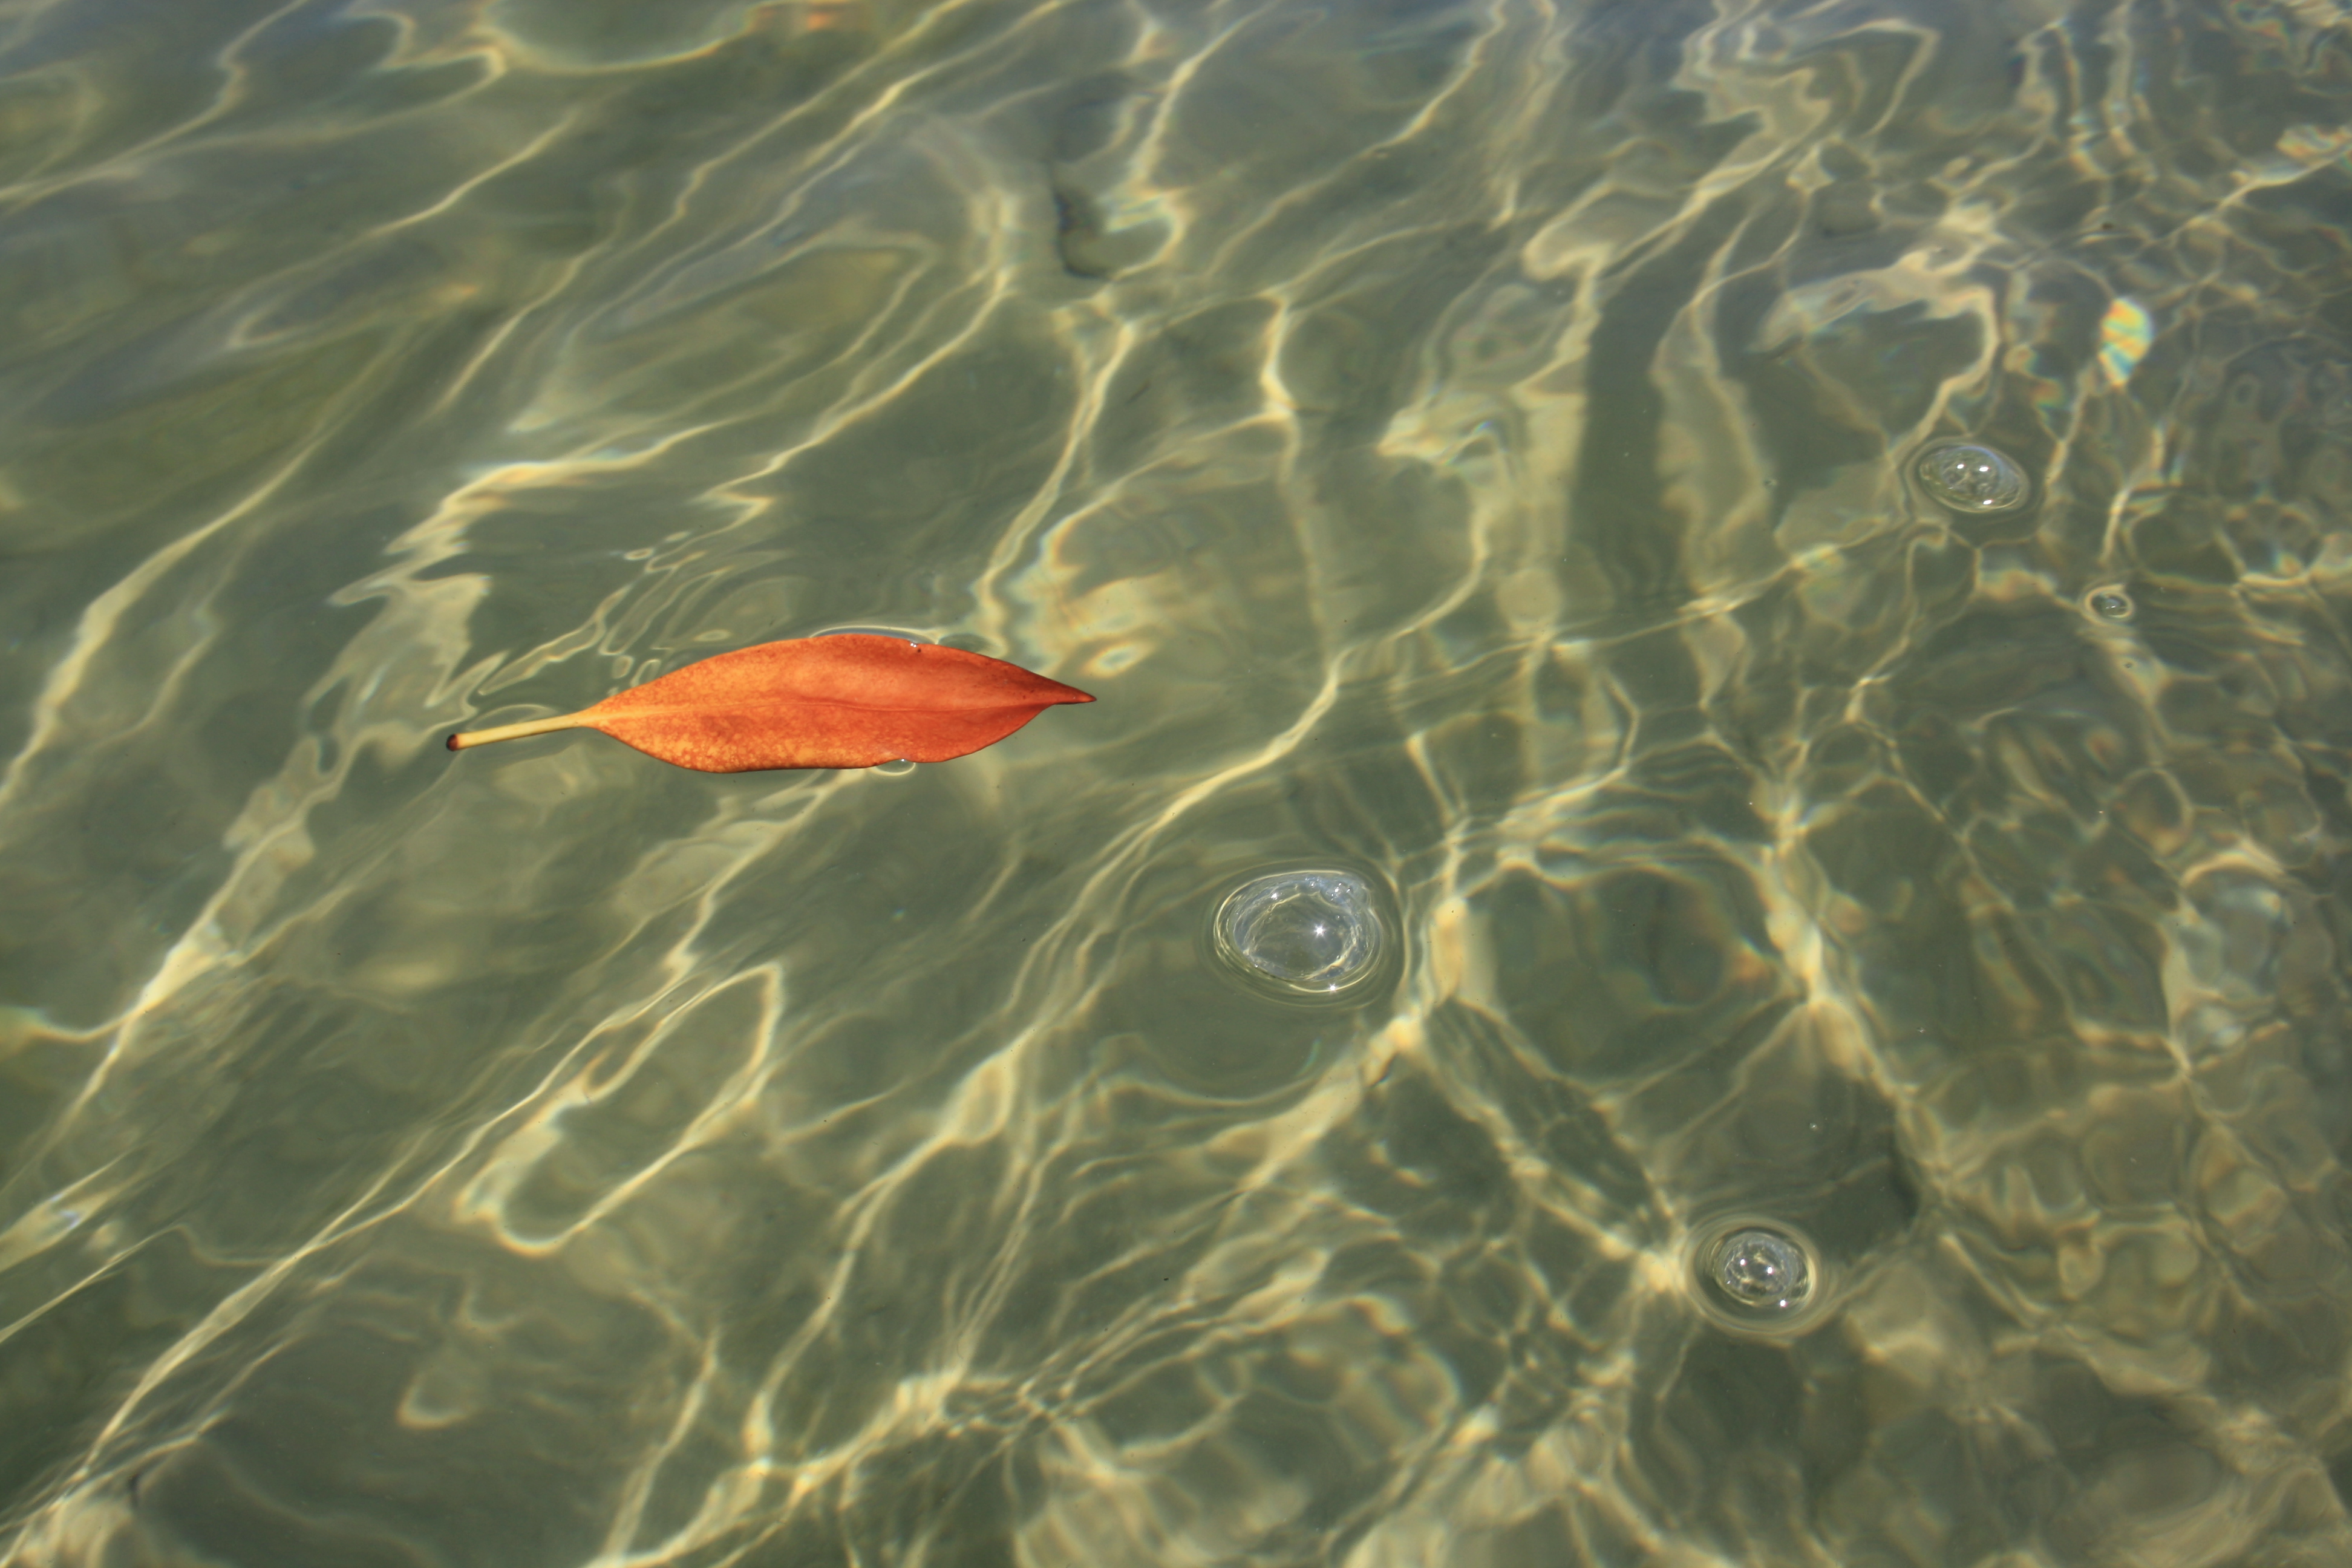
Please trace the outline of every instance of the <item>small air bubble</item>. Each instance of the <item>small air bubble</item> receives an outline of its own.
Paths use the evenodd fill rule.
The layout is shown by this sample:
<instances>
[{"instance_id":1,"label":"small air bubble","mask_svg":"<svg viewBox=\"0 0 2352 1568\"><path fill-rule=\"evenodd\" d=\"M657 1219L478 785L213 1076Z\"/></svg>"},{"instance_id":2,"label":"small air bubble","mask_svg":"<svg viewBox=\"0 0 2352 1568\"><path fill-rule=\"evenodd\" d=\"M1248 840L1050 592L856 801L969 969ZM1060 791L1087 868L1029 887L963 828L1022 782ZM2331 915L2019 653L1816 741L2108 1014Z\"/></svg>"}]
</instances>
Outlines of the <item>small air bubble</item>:
<instances>
[{"instance_id":1,"label":"small air bubble","mask_svg":"<svg viewBox=\"0 0 2352 1568\"><path fill-rule=\"evenodd\" d=\"M1938 501L1953 510L1971 513L1996 513L2014 510L2028 501L2032 488L2019 466L2004 454L1988 446L1956 442L1935 445L1921 454L1916 468L1923 487Z\"/></svg>"},{"instance_id":2,"label":"small air bubble","mask_svg":"<svg viewBox=\"0 0 2352 1568\"><path fill-rule=\"evenodd\" d=\"M1697 1229L1690 1237L1687 1265L1693 1300L1715 1323L1741 1334L1781 1337L1806 1332L1818 1324L1832 1305L1832 1290L1818 1248L1795 1227L1777 1219L1748 1215L1722 1217Z\"/></svg>"},{"instance_id":3,"label":"small air bubble","mask_svg":"<svg viewBox=\"0 0 2352 1568\"><path fill-rule=\"evenodd\" d=\"M1759 1226L1736 1231L1717 1244L1712 1277L1726 1297L1740 1307L1752 1310L1782 1312L1802 1304L1811 1294L1811 1270L1802 1247L1785 1235Z\"/></svg>"},{"instance_id":4,"label":"small air bubble","mask_svg":"<svg viewBox=\"0 0 2352 1568\"><path fill-rule=\"evenodd\" d=\"M2119 588L2109 587L2094 590L2085 600L2090 612L2102 618L2112 620L2126 620L2131 618L2136 607L2132 599Z\"/></svg>"}]
</instances>

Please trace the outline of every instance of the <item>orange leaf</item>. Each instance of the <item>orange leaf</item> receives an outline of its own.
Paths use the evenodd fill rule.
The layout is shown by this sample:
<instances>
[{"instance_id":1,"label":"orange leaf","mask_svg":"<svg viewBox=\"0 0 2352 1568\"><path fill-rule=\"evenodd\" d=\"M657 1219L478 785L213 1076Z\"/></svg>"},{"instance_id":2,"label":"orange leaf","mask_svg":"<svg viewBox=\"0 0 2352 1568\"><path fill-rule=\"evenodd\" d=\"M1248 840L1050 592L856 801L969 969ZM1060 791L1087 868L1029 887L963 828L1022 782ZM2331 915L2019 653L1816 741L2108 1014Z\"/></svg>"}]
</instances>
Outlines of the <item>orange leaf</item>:
<instances>
[{"instance_id":1,"label":"orange leaf","mask_svg":"<svg viewBox=\"0 0 2352 1568\"><path fill-rule=\"evenodd\" d=\"M1004 661L963 650L866 633L773 642L713 657L625 690L576 713L449 736L450 750L571 728L594 728L649 755L684 767L719 773L793 768L856 768L898 760L939 762L967 754L1010 735L1047 706L1094 701L1090 695Z\"/></svg>"}]
</instances>

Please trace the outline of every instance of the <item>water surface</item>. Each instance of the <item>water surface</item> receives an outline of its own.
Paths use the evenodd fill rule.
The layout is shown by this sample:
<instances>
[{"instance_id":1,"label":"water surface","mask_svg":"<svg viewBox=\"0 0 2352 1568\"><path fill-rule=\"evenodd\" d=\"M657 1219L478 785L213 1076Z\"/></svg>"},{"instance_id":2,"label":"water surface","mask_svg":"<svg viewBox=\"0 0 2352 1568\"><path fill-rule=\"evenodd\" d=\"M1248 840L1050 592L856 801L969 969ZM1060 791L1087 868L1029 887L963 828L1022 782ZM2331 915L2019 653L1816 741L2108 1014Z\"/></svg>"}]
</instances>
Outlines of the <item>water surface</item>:
<instances>
[{"instance_id":1,"label":"water surface","mask_svg":"<svg viewBox=\"0 0 2352 1568\"><path fill-rule=\"evenodd\" d=\"M1520 1565L2336 1564L2352 1559L2346 870L2352 844L2352 16L2337 0L1482 0L1454 3L803 0L8 0L0 5L0 1563L32 1565ZM1098 694L970 759L904 772L697 775L579 731L450 756L446 733L572 710L709 652L855 626L992 652ZM1222 900L1259 876L1354 876L1391 940L1339 994L1287 994L1212 938ZM1710 1249L1760 1225L1799 1248L1803 1301L1742 1316ZM2020 505L1946 506L1920 458L1958 440L2014 464ZM1779 1289L1786 1259L1749 1247L1738 1278Z\"/></svg>"}]
</instances>

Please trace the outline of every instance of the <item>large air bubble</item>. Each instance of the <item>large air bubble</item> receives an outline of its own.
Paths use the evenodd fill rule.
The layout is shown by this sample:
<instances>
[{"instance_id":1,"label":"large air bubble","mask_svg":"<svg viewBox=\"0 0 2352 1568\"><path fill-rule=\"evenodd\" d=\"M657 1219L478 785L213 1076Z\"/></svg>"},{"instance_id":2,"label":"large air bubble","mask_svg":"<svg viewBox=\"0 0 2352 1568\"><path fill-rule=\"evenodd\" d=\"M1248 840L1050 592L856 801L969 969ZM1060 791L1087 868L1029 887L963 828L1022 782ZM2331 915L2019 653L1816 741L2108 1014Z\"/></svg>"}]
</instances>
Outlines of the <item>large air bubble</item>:
<instances>
[{"instance_id":1,"label":"large air bubble","mask_svg":"<svg viewBox=\"0 0 2352 1568\"><path fill-rule=\"evenodd\" d=\"M1213 943L1218 957L1245 980L1306 999L1337 999L1356 990L1382 970L1392 939L1378 892L1363 876L1342 869L1303 869L1261 876L1239 885L1220 904L1213 919Z\"/></svg>"}]
</instances>

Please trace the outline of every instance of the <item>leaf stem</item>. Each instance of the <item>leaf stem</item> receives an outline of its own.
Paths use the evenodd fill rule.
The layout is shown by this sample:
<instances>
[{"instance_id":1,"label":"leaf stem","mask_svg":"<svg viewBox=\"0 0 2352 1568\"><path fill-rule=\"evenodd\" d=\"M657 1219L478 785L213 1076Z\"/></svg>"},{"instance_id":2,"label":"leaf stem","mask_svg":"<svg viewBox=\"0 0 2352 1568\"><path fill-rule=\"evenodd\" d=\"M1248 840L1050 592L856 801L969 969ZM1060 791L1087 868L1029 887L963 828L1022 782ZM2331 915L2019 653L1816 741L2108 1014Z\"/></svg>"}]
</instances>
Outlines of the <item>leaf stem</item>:
<instances>
[{"instance_id":1,"label":"leaf stem","mask_svg":"<svg viewBox=\"0 0 2352 1568\"><path fill-rule=\"evenodd\" d=\"M594 721L583 711L451 735L446 742L448 749L455 752L478 745L573 728L593 726Z\"/></svg>"}]
</instances>

